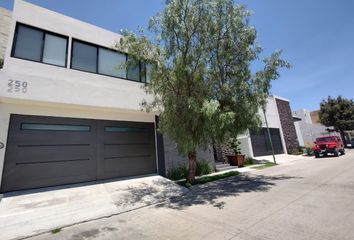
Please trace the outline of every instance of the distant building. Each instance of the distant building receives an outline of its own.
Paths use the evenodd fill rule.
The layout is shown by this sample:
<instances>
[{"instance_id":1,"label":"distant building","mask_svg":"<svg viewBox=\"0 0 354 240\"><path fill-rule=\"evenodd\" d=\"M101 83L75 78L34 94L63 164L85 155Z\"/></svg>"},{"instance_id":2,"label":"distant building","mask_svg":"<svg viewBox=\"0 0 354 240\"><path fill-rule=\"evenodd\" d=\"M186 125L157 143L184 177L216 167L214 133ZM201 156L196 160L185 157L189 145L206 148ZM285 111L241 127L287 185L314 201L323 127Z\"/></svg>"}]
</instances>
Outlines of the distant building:
<instances>
[{"instance_id":1,"label":"distant building","mask_svg":"<svg viewBox=\"0 0 354 240\"><path fill-rule=\"evenodd\" d=\"M310 112L310 116L312 121L312 124L322 124L320 123L319 114L319 110L314 111Z\"/></svg>"},{"instance_id":2,"label":"distant building","mask_svg":"<svg viewBox=\"0 0 354 240\"><path fill-rule=\"evenodd\" d=\"M301 119L300 121L296 121L295 124L295 128L297 133L298 139L300 146L308 146L313 145L313 143L317 137L325 135L332 134L338 135L336 132L329 130L329 128L325 126L320 123L318 114L319 110L310 112L310 111L303 109L298 110L293 112L293 117L296 117L297 119Z\"/></svg>"},{"instance_id":3,"label":"distant building","mask_svg":"<svg viewBox=\"0 0 354 240\"><path fill-rule=\"evenodd\" d=\"M294 125L294 119L291 110L289 100L278 96L269 96L267 100L266 111L266 115L269 129L275 154L285 154L299 147L299 142L298 142L296 129ZM254 132L249 130L237 137L240 143L241 153L252 158L262 156L271 155L272 151L264 116L262 109L259 109L258 113L262 121L262 125L258 132ZM217 161L226 162L226 155L233 154L227 148L226 146L217 146L216 153Z\"/></svg>"}]
</instances>

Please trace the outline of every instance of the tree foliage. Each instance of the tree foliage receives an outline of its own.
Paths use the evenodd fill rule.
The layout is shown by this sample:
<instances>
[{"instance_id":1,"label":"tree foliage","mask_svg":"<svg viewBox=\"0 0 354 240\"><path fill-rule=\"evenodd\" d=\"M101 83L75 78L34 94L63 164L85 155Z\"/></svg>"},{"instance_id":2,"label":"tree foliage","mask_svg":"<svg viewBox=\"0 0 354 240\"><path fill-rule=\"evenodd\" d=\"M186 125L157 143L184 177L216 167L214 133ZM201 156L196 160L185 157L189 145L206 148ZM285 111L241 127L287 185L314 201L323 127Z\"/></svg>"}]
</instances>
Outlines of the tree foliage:
<instances>
[{"instance_id":1,"label":"tree foliage","mask_svg":"<svg viewBox=\"0 0 354 240\"><path fill-rule=\"evenodd\" d=\"M264 68L256 72L251 71L251 63L258 59L261 49L256 40L257 36L256 31L249 23L250 12L240 5L234 5L232 0L170 0L163 11L150 19L148 30L157 38L152 39L141 33L125 32L116 47L120 50L127 51L133 57L134 61L145 61L151 68L150 74L151 82L144 88L155 99L143 102L144 109L148 111L154 110L160 112L159 130L168 135L176 143L179 153L189 157L189 181L194 181L196 150L207 146L212 143L224 142L227 137L235 137L249 128L260 125L258 113L259 107L265 104L271 84L271 80L275 79L279 76L278 67L289 67L288 63L280 58L281 51L276 52L264 60Z\"/></svg>"},{"instance_id":2,"label":"tree foliage","mask_svg":"<svg viewBox=\"0 0 354 240\"><path fill-rule=\"evenodd\" d=\"M319 116L321 123L327 126L333 126L337 130L342 132L346 130L354 130L354 103L352 99L347 99L340 96L336 97L338 98L333 98L329 96L327 100L323 100L320 105L320 109Z\"/></svg>"}]
</instances>

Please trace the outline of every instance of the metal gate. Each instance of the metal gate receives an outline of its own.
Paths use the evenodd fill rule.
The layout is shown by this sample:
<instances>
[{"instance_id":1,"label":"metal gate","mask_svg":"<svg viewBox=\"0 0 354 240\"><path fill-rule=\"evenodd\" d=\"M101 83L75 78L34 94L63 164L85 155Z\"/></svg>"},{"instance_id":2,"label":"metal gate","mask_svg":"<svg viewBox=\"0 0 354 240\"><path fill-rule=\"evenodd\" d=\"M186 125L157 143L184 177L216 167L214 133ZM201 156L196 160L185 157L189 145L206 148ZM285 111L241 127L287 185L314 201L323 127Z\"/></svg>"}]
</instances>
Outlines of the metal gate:
<instances>
[{"instance_id":1,"label":"metal gate","mask_svg":"<svg viewBox=\"0 0 354 240\"><path fill-rule=\"evenodd\" d=\"M254 156L259 156L270 155L272 154L271 147L269 139L267 130L266 128L262 128L259 132L251 132L251 140L253 152ZM280 132L278 128L269 128L270 132L275 154L280 154L284 153L284 152L280 135Z\"/></svg>"}]
</instances>

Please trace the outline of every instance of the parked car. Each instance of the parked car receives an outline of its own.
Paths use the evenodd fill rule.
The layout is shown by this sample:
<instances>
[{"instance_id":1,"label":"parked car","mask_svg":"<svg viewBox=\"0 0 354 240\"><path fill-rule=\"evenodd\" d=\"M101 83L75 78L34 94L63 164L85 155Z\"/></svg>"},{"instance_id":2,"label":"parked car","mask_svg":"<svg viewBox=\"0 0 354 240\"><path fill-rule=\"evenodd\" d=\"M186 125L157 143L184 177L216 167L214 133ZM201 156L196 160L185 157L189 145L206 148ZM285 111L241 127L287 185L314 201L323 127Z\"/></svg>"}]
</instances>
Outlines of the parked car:
<instances>
[{"instance_id":1,"label":"parked car","mask_svg":"<svg viewBox=\"0 0 354 240\"><path fill-rule=\"evenodd\" d=\"M340 152L343 156L345 153L344 145L341 139L337 136L322 136L324 137L320 137L316 138L315 145L312 149L316 158L323 156L327 156L328 154L332 154L337 157L338 157Z\"/></svg>"}]
</instances>

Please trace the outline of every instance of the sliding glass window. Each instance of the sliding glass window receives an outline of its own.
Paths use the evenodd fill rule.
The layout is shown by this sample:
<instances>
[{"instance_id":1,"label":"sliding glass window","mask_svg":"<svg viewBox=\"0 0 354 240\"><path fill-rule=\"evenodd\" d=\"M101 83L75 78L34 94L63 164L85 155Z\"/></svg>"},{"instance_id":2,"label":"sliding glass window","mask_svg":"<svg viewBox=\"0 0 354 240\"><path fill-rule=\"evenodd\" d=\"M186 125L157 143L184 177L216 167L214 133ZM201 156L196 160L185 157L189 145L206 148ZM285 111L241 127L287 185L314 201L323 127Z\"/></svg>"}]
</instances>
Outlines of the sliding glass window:
<instances>
[{"instance_id":1,"label":"sliding glass window","mask_svg":"<svg viewBox=\"0 0 354 240\"><path fill-rule=\"evenodd\" d=\"M98 73L111 76L122 78L126 78L126 67L125 65L126 61L126 55L115 51L109 50L103 48L99 48L99 56Z\"/></svg>"},{"instance_id":2,"label":"sliding glass window","mask_svg":"<svg viewBox=\"0 0 354 240\"><path fill-rule=\"evenodd\" d=\"M48 32L47 31L32 27L22 24L17 24L13 46L12 53L12 57L39 62L45 63L58 66L64 67L66 66L67 50L68 39L67 37Z\"/></svg>"},{"instance_id":3,"label":"sliding glass window","mask_svg":"<svg viewBox=\"0 0 354 240\"><path fill-rule=\"evenodd\" d=\"M151 81L151 77L153 68L153 65L151 63L141 62L140 65L141 69L140 74L141 78L141 82L148 83Z\"/></svg>"},{"instance_id":4,"label":"sliding glass window","mask_svg":"<svg viewBox=\"0 0 354 240\"><path fill-rule=\"evenodd\" d=\"M84 42L80 40L73 39L72 44L72 51L71 68L74 69L109 76L141 82L146 82L150 80L145 77L145 71L141 71L141 69L146 67L138 61L130 60L128 55L120 52L93 44Z\"/></svg>"},{"instance_id":5,"label":"sliding glass window","mask_svg":"<svg viewBox=\"0 0 354 240\"><path fill-rule=\"evenodd\" d=\"M98 49L96 46L89 44L84 43L77 41L74 40L72 46L72 51L71 68L73 69L85 71L90 72L97 73L97 54Z\"/></svg>"},{"instance_id":6,"label":"sliding glass window","mask_svg":"<svg viewBox=\"0 0 354 240\"><path fill-rule=\"evenodd\" d=\"M127 66L128 71L127 74L127 78L131 80L137 81L141 81L140 76L141 73L140 68L140 62L135 60L136 59L130 58L128 55Z\"/></svg>"}]
</instances>

